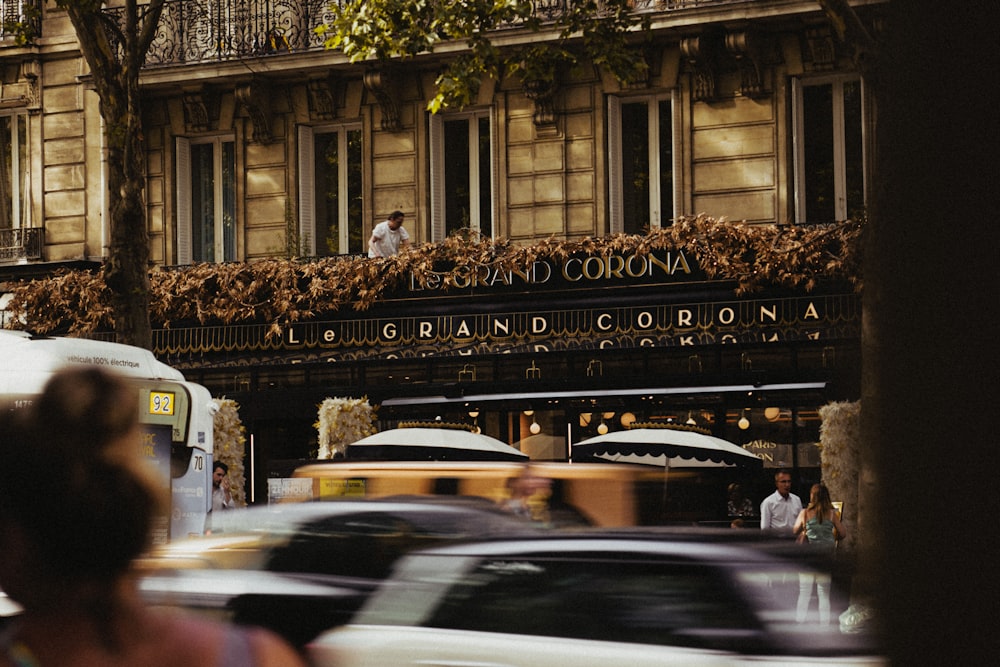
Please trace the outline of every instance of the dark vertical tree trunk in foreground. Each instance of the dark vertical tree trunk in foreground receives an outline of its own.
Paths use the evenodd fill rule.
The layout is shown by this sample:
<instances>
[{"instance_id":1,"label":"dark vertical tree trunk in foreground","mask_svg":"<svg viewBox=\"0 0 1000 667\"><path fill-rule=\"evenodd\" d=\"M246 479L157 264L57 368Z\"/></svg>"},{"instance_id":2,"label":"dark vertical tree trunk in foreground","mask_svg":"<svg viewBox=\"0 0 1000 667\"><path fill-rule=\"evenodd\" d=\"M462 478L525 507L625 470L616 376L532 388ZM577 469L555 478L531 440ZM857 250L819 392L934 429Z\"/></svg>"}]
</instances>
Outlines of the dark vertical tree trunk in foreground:
<instances>
[{"instance_id":1,"label":"dark vertical tree trunk in foreground","mask_svg":"<svg viewBox=\"0 0 1000 667\"><path fill-rule=\"evenodd\" d=\"M873 451L881 553L875 573L876 599L894 666L980 663L996 657L1000 640L996 619L998 580L997 554L1000 423L996 325L1000 303L998 288L997 179L996 37L990 2L891 1L887 40L884 47L885 95L880 99L878 212L874 233L873 262L866 268L867 316L880 344L864 351L879 355L862 408L875 439L865 443Z\"/></svg>"},{"instance_id":2,"label":"dark vertical tree trunk in foreground","mask_svg":"<svg viewBox=\"0 0 1000 667\"><path fill-rule=\"evenodd\" d=\"M140 7L136 0L126 0L114 16L103 11L103 3L97 0L57 0L56 4L65 9L79 41L82 54L90 69L93 85L100 99L100 109L104 124L107 164L111 246L105 266L105 280L113 295L112 305L117 341L150 349L153 344L149 314L149 284L150 252L144 193L146 175L139 74L162 11L163 0L151 0Z\"/></svg>"}]
</instances>

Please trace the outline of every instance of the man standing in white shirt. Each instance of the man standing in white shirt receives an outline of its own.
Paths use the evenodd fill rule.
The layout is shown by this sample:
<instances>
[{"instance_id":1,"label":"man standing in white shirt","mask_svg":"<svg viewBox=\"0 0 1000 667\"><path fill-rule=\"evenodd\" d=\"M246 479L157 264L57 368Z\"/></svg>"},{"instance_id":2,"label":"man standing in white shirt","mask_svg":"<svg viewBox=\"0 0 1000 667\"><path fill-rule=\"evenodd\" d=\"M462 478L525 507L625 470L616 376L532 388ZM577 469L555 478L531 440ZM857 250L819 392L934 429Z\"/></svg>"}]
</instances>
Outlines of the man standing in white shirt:
<instances>
[{"instance_id":1,"label":"man standing in white shirt","mask_svg":"<svg viewBox=\"0 0 1000 667\"><path fill-rule=\"evenodd\" d=\"M376 225L368 244L370 258L381 257L387 257L398 254L399 250L409 244L410 238L408 233L403 226L404 215L402 211L397 210L392 212L386 220Z\"/></svg>"},{"instance_id":2,"label":"man standing in white shirt","mask_svg":"<svg viewBox=\"0 0 1000 667\"><path fill-rule=\"evenodd\" d=\"M793 536L793 527L798 516L803 508L801 500L797 495L790 493L792 481L791 474L786 470L782 469L775 472L775 479L776 491L763 500L760 507L761 513L760 529L765 530L771 530L789 536Z\"/></svg>"}]
</instances>

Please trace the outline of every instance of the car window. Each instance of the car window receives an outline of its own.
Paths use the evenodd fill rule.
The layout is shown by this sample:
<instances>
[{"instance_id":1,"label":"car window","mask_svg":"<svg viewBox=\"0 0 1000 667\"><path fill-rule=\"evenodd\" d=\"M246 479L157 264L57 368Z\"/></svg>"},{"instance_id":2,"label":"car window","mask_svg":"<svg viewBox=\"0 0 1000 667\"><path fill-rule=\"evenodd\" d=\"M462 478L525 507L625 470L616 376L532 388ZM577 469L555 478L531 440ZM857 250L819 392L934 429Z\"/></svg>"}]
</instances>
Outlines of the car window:
<instances>
[{"instance_id":1,"label":"car window","mask_svg":"<svg viewBox=\"0 0 1000 667\"><path fill-rule=\"evenodd\" d=\"M443 596L436 610L423 624L433 627L636 643L734 649L756 646L759 636L756 619L720 570L692 562L634 562L596 557L574 559L537 557L485 560L454 583Z\"/></svg>"},{"instance_id":2,"label":"car window","mask_svg":"<svg viewBox=\"0 0 1000 667\"><path fill-rule=\"evenodd\" d=\"M372 512L341 516L328 517L302 525L285 544L274 549L265 568L273 571L314 573L380 579L388 575L392 565L400 555L418 546L429 546L427 538L416 531L410 522L396 515Z\"/></svg>"}]
</instances>

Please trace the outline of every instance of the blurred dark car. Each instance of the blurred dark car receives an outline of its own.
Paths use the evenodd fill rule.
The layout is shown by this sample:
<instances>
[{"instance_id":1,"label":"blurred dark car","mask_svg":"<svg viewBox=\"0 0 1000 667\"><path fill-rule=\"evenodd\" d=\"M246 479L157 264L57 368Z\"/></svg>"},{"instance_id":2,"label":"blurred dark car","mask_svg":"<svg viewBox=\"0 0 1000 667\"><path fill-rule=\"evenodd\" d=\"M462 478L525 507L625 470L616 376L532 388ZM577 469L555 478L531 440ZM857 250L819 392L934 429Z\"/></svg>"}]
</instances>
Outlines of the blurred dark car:
<instances>
[{"instance_id":1,"label":"blurred dark car","mask_svg":"<svg viewBox=\"0 0 1000 667\"><path fill-rule=\"evenodd\" d=\"M300 648L321 631L346 622L405 552L454 540L539 531L535 524L493 507L492 503L458 499L390 498L375 500L349 500L271 505L219 512L213 520L213 535L170 543L155 549L136 563L142 575L139 588L148 604L195 611L238 623L258 625L272 629Z\"/></svg>"},{"instance_id":2,"label":"blurred dark car","mask_svg":"<svg viewBox=\"0 0 1000 667\"><path fill-rule=\"evenodd\" d=\"M821 624L815 613L800 623L795 620L799 576L815 574L815 563L759 538L750 539L734 534L759 531L662 531L581 531L524 538L503 538L409 553L350 623L323 634L309 645L309 656L316 667L467 665L546 667L557 664L578 667L689 665L803 665L880 666L886 664L870 638L861 633L842 634L834 616L832 625Z\"/></svg>"}]
</instances>

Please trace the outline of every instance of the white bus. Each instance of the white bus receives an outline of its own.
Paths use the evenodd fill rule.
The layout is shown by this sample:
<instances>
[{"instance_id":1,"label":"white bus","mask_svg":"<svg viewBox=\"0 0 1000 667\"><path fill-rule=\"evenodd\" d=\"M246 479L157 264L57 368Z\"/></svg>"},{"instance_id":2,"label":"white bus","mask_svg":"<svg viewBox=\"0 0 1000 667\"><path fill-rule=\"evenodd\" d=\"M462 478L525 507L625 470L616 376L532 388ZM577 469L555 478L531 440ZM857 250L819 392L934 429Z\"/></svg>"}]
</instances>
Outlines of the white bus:
<instances>
[{"instance_id":1,"label":"white bus","mask_svg":"<svg viewBox=\"0 0 1000 667\"><path fill-rule=\"evenodd\" d=\"M116 343L64 337L38 337L20 331L0 330L0 403L15 409L31 404L55 371L71 365L88 365L105 367L127 378L139 394L139 417L143 433L139 446L142 454L152 465L170 493L170 513L155 526L154 542L203 534L211 505L213 449L213 417L218 408L206 387L186 381L180 372L161 362L148 350Z\"/></svg>"}]
</instances>

